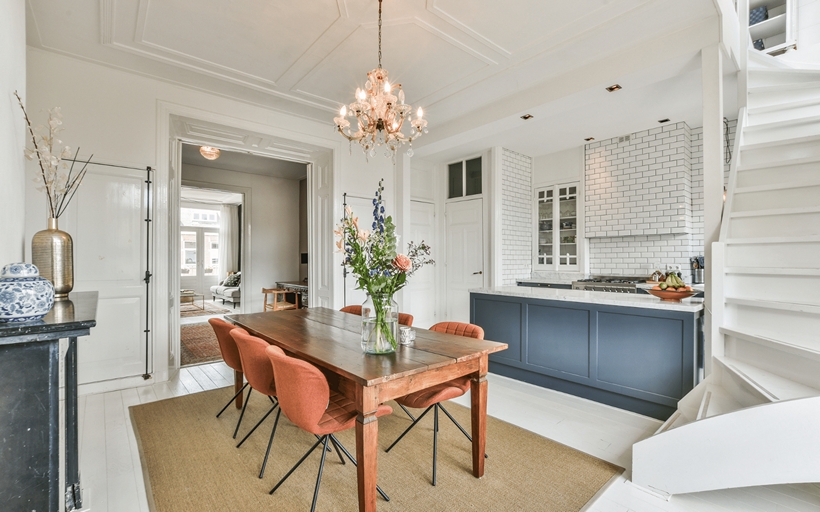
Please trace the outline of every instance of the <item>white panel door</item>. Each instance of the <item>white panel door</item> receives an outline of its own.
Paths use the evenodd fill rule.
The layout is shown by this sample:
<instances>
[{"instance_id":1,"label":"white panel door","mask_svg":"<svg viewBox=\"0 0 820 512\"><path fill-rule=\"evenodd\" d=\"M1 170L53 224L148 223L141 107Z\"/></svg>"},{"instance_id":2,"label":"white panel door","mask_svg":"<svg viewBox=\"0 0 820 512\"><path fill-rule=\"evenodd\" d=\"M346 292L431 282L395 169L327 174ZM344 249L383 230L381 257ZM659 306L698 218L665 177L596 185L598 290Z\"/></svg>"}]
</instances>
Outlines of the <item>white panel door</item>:
<instances>
[{"instance_id":1,"label":"white panel door","mask_svg":"<svg viewBox=\"0 0 820 512\"><path fill-rule=\"evenodd\" d=\"M145 328L147 299L144 278L146 267L146 221L147 215L146 172L89 165L88 171L70 209L66 214L69 220L63 228L74 237L75 291L99 291L97 325L88 337L81 338L78 347L78 376L80 384L141 375L145 372L146 348Z\"/></svg>"},{"instance_id":2,"label":"white panel door","mask_svg":"<svg viewBox=\"0 0 820 512\"><path fill-rule=\"evenodd\" d=\"M333 230L337 221L334 217L333 208L333 175L329 156L325 155L319 158L313 163L308 166L309 177L308 181L309 191L308 197L309 253L309 306L314 307L330 307L333 303L333 275L335 271L333 263L333 252L335 248ZM318 236L313 236L314 229Z\"/></svg>"},{"instance_id":3,"label":"white panel door","mask_svg":"<svg viewBox=\"0 0 820 512\"><path fill-rule=\"evenodd\" d=\"M422 268L413 275L405 289L405 310L414 316L414 327L427 328L437 322L436 315L436 297L435 266L429 265ZM431 258L436 259L438 245L435 241L435 204L417 201L410 201L410 207L411 217L409 238L407 242L419 243L423 241L432 247ZM402 246L402 251L406 251L407 247L406 243Z\"/></svg>"},{"instance_id":4,"label":"white panel door","mask_svg":"<svg viewBox=\"0 0 820 512\"><path fill-rule=\"evenodd\" d=\"M484 254L483 239L483 204L481 198L471 200L459 201L447 203L445 207L447 247L446 273L447 277L447 321L469 322L469 289L483 287Z\"/></svg>"},{"instance_id":5,"label":"white panel door","mask_svg":"<svg viewBox=\"0 0 820 512\"><path fill-rule=\"evenodd\" d=\"M367 198L347 195L347 206L352 209L354 217L359 217L359 226L370 231L373 220L373 209L372 198ZM366 294L364 290L356 289L357 283L356 277L352 274L348 268L345 280L345 306L350 305L361 305L366 299Z\"/></svg>"}]
</instances>

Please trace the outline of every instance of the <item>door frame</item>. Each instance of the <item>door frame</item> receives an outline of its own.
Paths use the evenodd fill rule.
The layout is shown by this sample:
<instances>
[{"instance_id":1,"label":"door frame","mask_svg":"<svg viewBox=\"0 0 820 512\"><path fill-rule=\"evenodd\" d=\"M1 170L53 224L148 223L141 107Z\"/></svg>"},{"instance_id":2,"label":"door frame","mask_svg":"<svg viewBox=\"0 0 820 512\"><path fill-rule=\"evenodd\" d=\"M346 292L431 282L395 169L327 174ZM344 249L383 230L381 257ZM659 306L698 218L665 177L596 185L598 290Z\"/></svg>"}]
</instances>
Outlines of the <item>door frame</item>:
<instances>
[{"instance_id":1,"label":"door frame","mask_svg":"<svg viewBox=\"0 0 820 512\"><path fill-rule=\"evenodd\" d=\"M181 144L183 139L180 126L191 120L221 125L225 131L263 133L278 141L287 141L305 148L309 155L307 161L290 159L308 164L308 224L313 227L309 234L309 251L312 255L308 269L311 304L316 304L319 297L317 280L323 275L326 283L328 300L331 307L339 293L341 275L334 279L333 268L340 260L330 251L318 251L322 247L331 248L335 213L341 209L335 193L341 186L341 141L318 137L284 127L284 121L260 122L268 118L268 111L256 121L166 101L157 100L157 161L161 163L157 168L155 217L169 222L156 222L153 231L155 280L156 284L152 298L152 312L154 337L153 368L157 381L164 381L179 370L179 315L170 313L178 308L172 291L179 288L179 273L175 271L179 256L179 245L176 228L179 223L179 195L181 184ZM196 137L187 137L185 142L213 145L204 133L199 141ZM329 197L331 203L322 207L320 200L313 199L321 195ZM244 193L246 209L250 206L250 193ZM247 241L251 234L246 223L243 227ZM233 147L227 138L222 147ZM261 156L281 157L260 152ZM243 259L243 268L247 269L247 261Z\"/></svg>"}]
</instances>

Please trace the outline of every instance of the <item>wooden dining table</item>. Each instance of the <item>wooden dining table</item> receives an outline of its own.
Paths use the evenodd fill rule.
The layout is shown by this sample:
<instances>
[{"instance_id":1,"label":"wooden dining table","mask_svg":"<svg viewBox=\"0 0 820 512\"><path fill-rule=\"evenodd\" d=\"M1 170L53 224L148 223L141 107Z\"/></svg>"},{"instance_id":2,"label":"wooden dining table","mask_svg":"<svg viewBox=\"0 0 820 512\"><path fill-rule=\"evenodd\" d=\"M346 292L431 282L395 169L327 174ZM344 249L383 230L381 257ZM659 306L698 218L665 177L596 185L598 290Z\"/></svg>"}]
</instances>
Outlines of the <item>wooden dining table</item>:
<instances>
[{"instance_id":1,"label":"wooden dining table","mask_svg":"<svg viewBox=\"0 0 820 512\"><path fill-rule=\"evenodd\" d=\"M281 348L288 354L310 362L320 368L328 379L330 386L355 402L358 413L356 424L356 444L359 511L376 511L378 428L376 413L379 405L388 401L461 376L469 376L471 380L471 415L473 476L483 478L485 458L488 354L507 349L507 344L417 329L415 340L408 346L399 345L395 353L384 355L365 355L361 348L361 320L359 316L324 308L230 315L224 318L249 332Z\"/></svg>"}]
</instances>

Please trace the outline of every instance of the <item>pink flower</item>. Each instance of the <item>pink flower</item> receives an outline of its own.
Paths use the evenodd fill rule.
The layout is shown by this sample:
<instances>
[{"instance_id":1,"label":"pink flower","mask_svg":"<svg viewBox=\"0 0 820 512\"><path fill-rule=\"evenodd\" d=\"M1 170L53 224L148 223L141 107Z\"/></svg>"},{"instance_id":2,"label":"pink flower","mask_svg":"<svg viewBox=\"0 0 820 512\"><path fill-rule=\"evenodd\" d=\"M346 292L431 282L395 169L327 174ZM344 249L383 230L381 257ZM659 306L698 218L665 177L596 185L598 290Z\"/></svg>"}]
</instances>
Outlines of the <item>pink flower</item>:
<instances>
[{"instance_id":1,"label":"pink flower","mask_svg":"<svg viewBox=\"0 0 820 512\"><path fill-rule=\"evenodd\" d=\"M358 231L357 236L359 241L363 243L366 243L368 238L370 234L370 230L360 230L362 231Z\"/></svg>"},{"instance_id":2,"label":"pink flower","mask_svg":"<svg viewBox=\"0 0 820 512\"><path fill-rule=\"evenodd\" d=\"M402 254L398 254L392 261L393 266L402 272L407 272L412 269L412 262L408 256Z\"/></svg>"}]
</instances>

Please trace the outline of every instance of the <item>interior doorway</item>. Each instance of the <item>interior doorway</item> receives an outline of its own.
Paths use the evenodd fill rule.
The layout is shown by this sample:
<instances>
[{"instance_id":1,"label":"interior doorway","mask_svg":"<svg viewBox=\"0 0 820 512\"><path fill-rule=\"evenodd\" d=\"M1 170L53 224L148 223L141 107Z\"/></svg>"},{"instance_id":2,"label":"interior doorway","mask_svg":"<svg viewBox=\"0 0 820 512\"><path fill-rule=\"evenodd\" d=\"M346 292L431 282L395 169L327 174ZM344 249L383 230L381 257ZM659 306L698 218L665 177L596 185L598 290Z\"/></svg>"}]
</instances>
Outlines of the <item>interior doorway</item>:
<instances>
[{"instance_id":1,"label":"interior doorway","mask_svg":"<svg viewBox=\"0 0 820 512\"><path fill-rule=\"evenodd\" d=\"M180 366L207 363L221 358L215 334L207 320L233 313L255 313L263 310L263 289L302 287L301 304L308 304L307 281L308 240L313 228L308 221L307 164L222 148L206 150L195 144L181 143L181 181L178 216L178 304L180 331Z\"/></svg>"},{"instance_id":2,"label":"interior doorway","mask_svg":"<svg viewBox=\"0 0 820 512\"><path fill-rule=\"evenodd\" d=\"M181 366L187 366L213 362L221 359L218 343L210 326L207 322L210 318L220 318L233 311L241 304L242 288L241 278L242 266L241 249L243 236L241 219L245 194L235 192L186 186L181 187L178 234L180 246L179 269L180 358Z\"/></svg>"}]
</instances>

